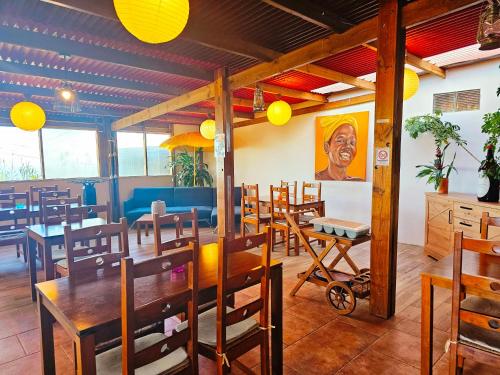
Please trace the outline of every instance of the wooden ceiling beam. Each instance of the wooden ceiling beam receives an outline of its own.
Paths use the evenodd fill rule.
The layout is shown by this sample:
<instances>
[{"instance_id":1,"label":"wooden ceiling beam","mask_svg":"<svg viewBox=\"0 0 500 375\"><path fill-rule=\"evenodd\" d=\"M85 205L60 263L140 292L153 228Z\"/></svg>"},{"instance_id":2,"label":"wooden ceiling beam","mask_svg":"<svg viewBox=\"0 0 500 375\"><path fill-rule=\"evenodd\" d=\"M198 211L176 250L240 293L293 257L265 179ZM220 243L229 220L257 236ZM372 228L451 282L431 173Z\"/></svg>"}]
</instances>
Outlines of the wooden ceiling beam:
<instances>
[{"instance_id":1,"label":"wooden ceiling beam","mask_svg":"<svg viewBox=\"0 0 500 375\"><path fill-rule=\"evenodd\" d=\"M323 28L329 30L339 33L341 33L353 26L353 23L331 11L325 3L324 7L306 0L261 0L265 3L273 7L300 18Z\"/></svg>"},{"instance_id":2,"label":"wooden ceiling beam","mask_svg":"<svg viewBox=\"0 0 500 375\"><path fill-rule=\"evenodd\" d=\"M441 78L446 78L446 71L442 68L423 59L407 51L406 50L406 55L405 60L407 64L418 68L426 72L437 76ZM363 44L364 47L372 50L377 52L377 42L367 43Z\"/></svg>"},{"instance_id":3,"label":"wooden ceiling beam","mask_svg":"<svg viewBox=\"0 0 500 375\"><path fill-rule=\"evenodd\" d=\"M318 102L326 102L327 98L324 95L310 92L292 89L285 87L264 83L257 83L262 89L263 91L277 94L288 97Z\"/></svg>"},{"instance_id":4,"label":"wooden ceiling beam","mask_svg":"<svg viewBox=\"0 0 500 375\"><path fill-rule=\"evenodd\" d=\"M283 55L272 61L261 63L229 77L230 90L234 90L250 85L270 77L311 63L360 45L373 41L377 36L378 17L373 17L353 27L341 34L335 34L314 42ZM113 124L113 129L117 130L125 128L139 122L203 101L211 99L214 95L214 85L212 83L155 106L119 120ZM417 0L404 6L402 12L402 26L406 27L438 17L465 7L482 2L477 0Z\"/></svg>"},{"instance_id":5,"label":"wooden ceiling beam","mask_svg":"<svg viewBox=\"0 0 500 375\"><path fill-rule=\"evenodd\" d=\"M312 75L335 81L344 83L363 89L375 91L375 84L369 81L342 73L317 65L309 64L296 68L296 70Z\"/></svg>"}]
</instances>

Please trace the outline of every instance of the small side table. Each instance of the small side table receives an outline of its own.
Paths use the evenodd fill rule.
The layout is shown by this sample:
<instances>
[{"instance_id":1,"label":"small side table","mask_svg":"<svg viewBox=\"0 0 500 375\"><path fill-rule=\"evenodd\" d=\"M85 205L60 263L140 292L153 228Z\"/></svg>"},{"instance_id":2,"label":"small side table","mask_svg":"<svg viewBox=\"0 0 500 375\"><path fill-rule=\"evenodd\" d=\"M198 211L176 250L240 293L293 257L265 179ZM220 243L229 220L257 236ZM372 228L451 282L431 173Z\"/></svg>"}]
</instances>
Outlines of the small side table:
<instances>
[{"instance_id":1,"label":"small side table","mask_svg":"<svg viewBox=\"0 0 500 375\"><path fill-rule=\"evenodd\" d=\"M137 240L137 244L141 244L141 228L144 227L145 236L149 236L149 226L154 224L153 223L153 219L152 214L145 214L136 220Z\"/></svg>"}]
</instances>

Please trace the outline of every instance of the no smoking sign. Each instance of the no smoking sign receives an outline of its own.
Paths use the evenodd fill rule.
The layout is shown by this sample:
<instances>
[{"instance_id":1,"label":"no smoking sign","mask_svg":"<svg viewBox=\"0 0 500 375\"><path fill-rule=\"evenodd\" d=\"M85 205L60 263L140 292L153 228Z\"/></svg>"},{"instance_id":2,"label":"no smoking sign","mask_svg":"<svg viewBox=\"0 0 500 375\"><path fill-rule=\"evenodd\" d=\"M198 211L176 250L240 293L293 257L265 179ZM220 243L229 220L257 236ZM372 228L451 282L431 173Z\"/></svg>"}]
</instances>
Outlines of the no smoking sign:
<instances>
[{"instance_id":1,"label":"no smoking sign","mask_svg":"<svg viewBox=\"0 0 500 375\"><path fill-rule=\"evenodd\" d=\"M376 161L375 165L378 166L389 166L390 149L387 147L384 148L376 148Z\"/></svg>"}]
</instances>

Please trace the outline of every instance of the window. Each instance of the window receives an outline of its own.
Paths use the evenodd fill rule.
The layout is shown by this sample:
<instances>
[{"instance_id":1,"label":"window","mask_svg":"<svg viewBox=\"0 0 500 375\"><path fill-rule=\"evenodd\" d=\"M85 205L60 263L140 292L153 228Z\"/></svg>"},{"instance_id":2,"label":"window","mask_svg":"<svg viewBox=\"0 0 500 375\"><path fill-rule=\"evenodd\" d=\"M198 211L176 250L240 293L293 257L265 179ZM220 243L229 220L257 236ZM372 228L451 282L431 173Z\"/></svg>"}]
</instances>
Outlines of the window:
<instances>
[{"instance_id":1,"label":"window","mask_svg":"<svg viewBox=\"0 0 500 375\"><path fill-rule=\"evenodd\" d=\"M450 112L480 110L480 89L475 89L473 90L468 90L453 92L442 93L434 94L433 107L433 111Z\"/></svg>"},{"instance_id":2,"label":"window","mask_svg":"<svg viewBox=\"0 0 500 375\"><path fill-rule=\"evenodd\" d=\"M98 165L97 136L96 131L90 130L81 130L45 128L42 131L43 152L44 158L45 178L95 177L99 175Z\"/></svg>"},{"instance_id":3,"label":"window","mask_svg":"<svg viewBox=\"0 0 500 375\"><path fill-rule=\"evenodd\" d=\"M30 132L21 130L15 127L0 126L0 181L19 180L32 180L42 178L40 153L39 144L39 132Z\"/></svg>"},{"instance_id":4,"label":"window","mask_svg":"<svg viewBox=\"0 0 500 375\"><path fill-rule=\"evenodd\" d=\"M143 133L123 132L117 132L117 148L118 154L119 176L145 176L145 168L144 135Z\"/></svg>"},{"instance_id":5,"label":"window","mask_svg":"<svg viewBox=\"0 0 500 375\"><path fill-rule=\"evenodd\" d=\"M170 153L165 149L158 146L171 136L168 134L164 134L146 133L146 141L148 176L171 175L171 168L169 167L170 161Z\"/></svg>"}]
</instances>

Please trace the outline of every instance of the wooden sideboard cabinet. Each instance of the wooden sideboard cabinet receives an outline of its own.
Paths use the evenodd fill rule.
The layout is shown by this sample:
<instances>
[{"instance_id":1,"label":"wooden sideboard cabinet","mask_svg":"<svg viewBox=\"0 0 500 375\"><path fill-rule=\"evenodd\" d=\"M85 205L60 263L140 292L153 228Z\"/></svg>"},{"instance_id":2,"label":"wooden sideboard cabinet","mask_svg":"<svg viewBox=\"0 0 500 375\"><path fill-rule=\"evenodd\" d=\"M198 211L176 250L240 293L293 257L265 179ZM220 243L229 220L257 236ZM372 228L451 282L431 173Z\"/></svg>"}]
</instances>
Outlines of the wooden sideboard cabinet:
<instances>
[{"instance_id":1,"label":"wooden sideboard cabinet","mask_svg":"<svg viewBox=\"0 0 500 375\"><path fill-rule=\"evenodd\" d=\"M439 260L453 251L453 232L462 230L465 236L473 238L480 238L480 224L482 212L489 212L490 216L500 216L500 203L493 203L479 202L475 195L456 193L443 194L433 193L426 193L426 223L425 244L424 248L425 254ZM488 239L493 239L500 240L500 228L490 227L488 234Z\"/></svg>"}]
</instances>

